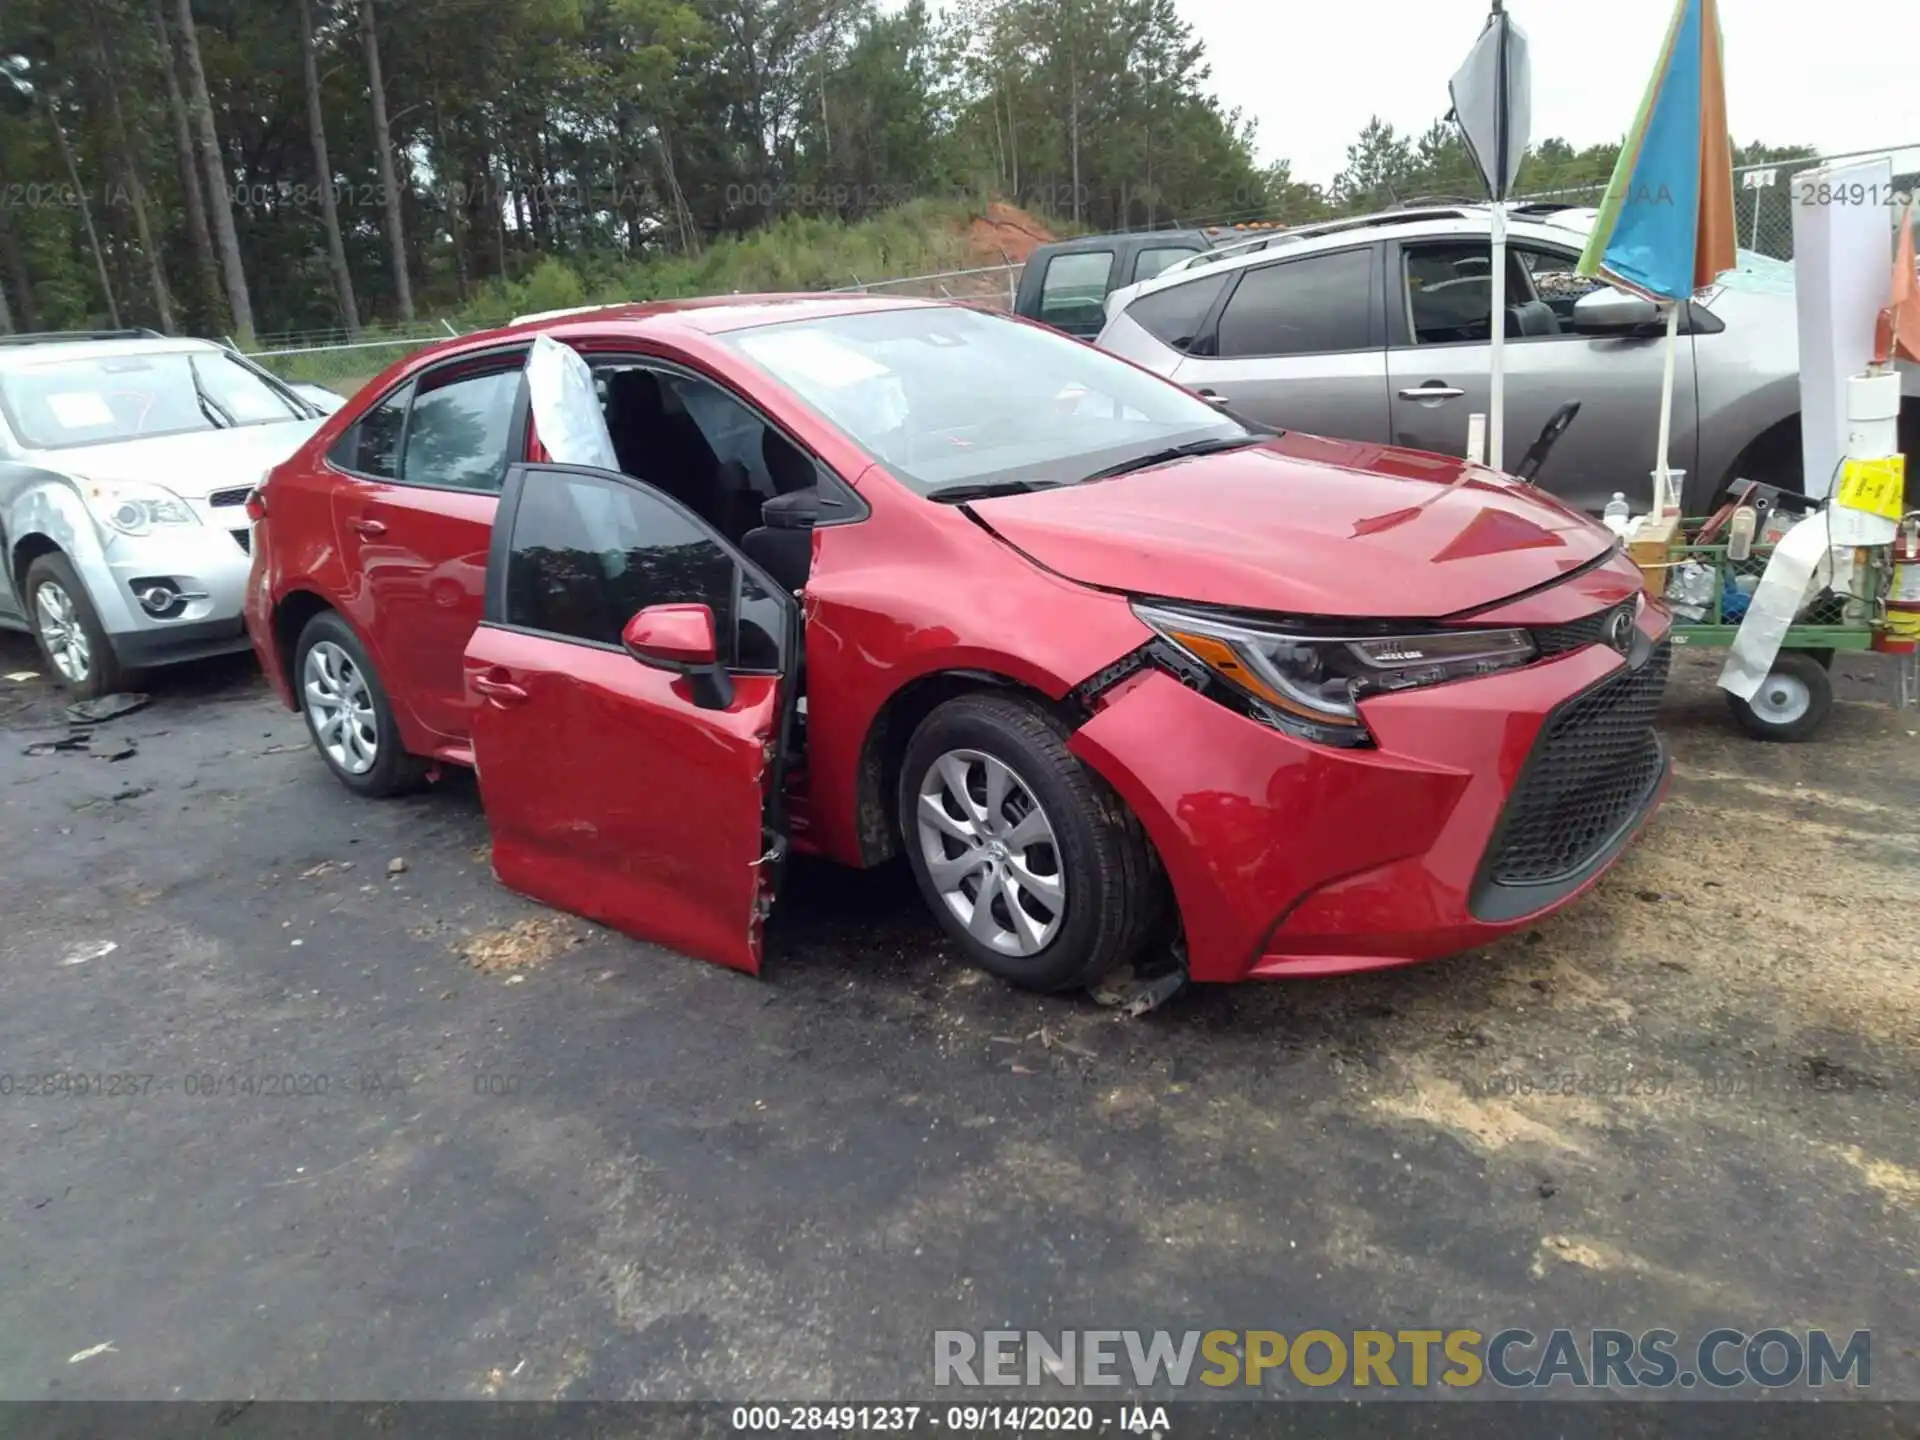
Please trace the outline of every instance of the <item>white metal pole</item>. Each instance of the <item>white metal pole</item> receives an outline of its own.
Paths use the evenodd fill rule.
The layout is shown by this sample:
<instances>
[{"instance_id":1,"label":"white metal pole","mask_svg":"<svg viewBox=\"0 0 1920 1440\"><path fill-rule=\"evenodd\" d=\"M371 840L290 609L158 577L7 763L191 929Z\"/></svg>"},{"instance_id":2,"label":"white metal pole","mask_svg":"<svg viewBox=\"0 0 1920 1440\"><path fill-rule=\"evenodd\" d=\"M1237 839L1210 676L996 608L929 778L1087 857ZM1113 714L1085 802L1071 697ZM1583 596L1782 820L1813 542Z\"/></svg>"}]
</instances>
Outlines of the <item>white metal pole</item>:
<instances>
[{"instance_id":1,"label":"white metal pole","mask_svg":"<svg viewBox=\"0 0 1920 1440\"><path fill-rule=\"evenodd\" d=\"M1507 254L1506 213L1504 202L1497 200L1491 206L1492 234L1490 288L1491 328L1490 332L1488 438L1488 464L1494 471L1504 470L1504 346L1506 323L1506 276Z\"/></svg>"},{"instance_id":2,"label":"white metal pole","mask_svg":"<svg viewBox=\"0 0 1920 1440\"><path fill-rule=\"evenodd\" d=\"M1666 338L1658 433L1658 448L1654 473L1653 514L1657 520L1678 498L1669 496L1670 482L1669 462L1673 399L1678 343L1678 326L1681 302L1671 302L1668 308L1666 319Z\"/></svg>"}]
</instances>

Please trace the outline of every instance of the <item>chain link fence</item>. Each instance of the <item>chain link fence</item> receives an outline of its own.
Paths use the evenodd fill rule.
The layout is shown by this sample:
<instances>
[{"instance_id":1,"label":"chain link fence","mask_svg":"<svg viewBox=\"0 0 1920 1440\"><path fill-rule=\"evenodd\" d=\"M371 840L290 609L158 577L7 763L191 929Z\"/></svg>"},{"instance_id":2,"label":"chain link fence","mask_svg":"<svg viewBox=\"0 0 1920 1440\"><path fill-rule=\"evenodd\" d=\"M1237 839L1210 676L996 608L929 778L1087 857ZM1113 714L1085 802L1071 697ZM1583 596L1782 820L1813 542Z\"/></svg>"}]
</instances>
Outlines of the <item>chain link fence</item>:
<instances>
[{"instance_id":1,"label":"chain link fence","mask_svg":"<svg viewBox=\"0 0 1920 1440\"><path fill-rule=\"evenodd\" d=\"M1837 164L1889 158L1894 180L1886 193L1866 197L1870 203L1887 205L1890 226L1897 223L1908 201L1920 195L1920 145L1889 147L1735 167L1734 192L1737 237L1740 247L1783 261L1793 260L1793 178L1803 172ZM1539 192L1517 197L1516 203L1553 203L1598 207L1605 194L1604 181L1587 186Z\"/></svg>"},{"instance_id":2,"label":"chain link fence","mask_svg":"<svg viewBox=\"0 0 1920 1440\"><path fill-rule=\"evenodd\" d=\"M1003 265L971 268L865 282L855 279L853 284L834 287L834 293L875 293L919 298L960 300L1004 311L1013 310L1023 264L1010 263Z\"/></svg>"},{"instance_id":3,"label":"chain link fence","mask_svg":"<svg viewBox=\"0 0 1920 1440\"><path fill-rule=\"evenodd\" d=\"M262 338L258 348L245 352L256 363L288 382L319 384L343 396L351 396L359 387L393 363L430 345L506 322L504 318L461 327L448 320L410 325L363 327L356 338L344 330L288 332Z\"/></svg>"}]
</instances>

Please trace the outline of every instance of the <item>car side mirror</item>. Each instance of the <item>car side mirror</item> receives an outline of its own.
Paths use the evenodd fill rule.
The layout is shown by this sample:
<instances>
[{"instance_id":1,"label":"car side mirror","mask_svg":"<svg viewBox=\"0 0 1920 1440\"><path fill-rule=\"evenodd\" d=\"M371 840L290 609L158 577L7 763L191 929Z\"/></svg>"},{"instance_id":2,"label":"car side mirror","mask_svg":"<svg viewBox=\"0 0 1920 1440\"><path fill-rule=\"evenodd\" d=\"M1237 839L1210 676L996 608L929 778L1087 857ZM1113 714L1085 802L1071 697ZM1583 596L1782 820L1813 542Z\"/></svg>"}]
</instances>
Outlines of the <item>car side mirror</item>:
<instances>
[{"instance_id":1,"label":"car side mirror","mask_svg":"<svg viewBox=\"0 0 1920 1440\"><path fill-rule=\"evenodd\" d=\"M1579 298L1573 308L1574 330L1576 334L1623 337L1658 332L1662 320L1657 307L1652 301L1611 286L1597 289Z\"/></svg>"},{"instance_id":2,"label":"car side mirror","mask_svg":"<svg viewBox=\"0 0 1920 1440\"><path fill-rule=\"evenodd\" d=\"M645 608L634 615L622 630L622 646L643 665L688 677L696 706L705 709L726 709L733 701L732 677L719 662L714 615L705 604L662 604Z\"/></svg>"}]
</instances>

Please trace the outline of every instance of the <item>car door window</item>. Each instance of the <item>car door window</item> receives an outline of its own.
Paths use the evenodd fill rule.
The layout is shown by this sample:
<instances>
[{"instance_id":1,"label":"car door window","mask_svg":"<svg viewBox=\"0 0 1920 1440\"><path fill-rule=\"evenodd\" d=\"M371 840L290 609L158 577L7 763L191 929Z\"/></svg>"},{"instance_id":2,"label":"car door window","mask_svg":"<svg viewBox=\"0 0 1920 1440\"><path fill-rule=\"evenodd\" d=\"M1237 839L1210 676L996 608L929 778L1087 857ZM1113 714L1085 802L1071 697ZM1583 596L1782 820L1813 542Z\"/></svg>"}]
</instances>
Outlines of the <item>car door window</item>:
<instances>
[{"instance_id":1,"label":"car door window","mask_svg":"<svg viewBox=\"0 0 1920 1440\"><path fill-rule=\"evenodd\" d=\"M1042 280L1039 319L1062 328L1098 328L1104 318L1103 304L1114 259L1112 250L1055 255L1049 260Z\"/></svg>"},{"instance_id":2,"label":"car door window","mask_svg":"<svg viewBox=\"0 0 1920 1440\"><path fill-rule=\"evenodd\" d=\"M781 669L782 602L731 554L709 528L671 500L645 487L598 474L542 470L525 486L514 516L508 551L504 621L510 626L617 649L626 623L640 610L659 604L690 603L710 606L731 668L769 673Z\"/></svg>"},{"instance_id":3,"label":"car door window","mask_svg":"<svg viewBox=\"0 0 1920 1440\"><path fill-rule=\"evenodd\" d=\"M1221 358L1320 354L1369 348L1375 254L1371 247L1272 263L1243 271L1217 325L1217 354Z\"/></svg>"},{"instance_id":4,"label":"car door window","mask_svg":"<svg viewBox=\"0 0 1920 1440\"><path fill-rule=\"evenodd\" d=\"M1152 247L1142 249L1136 256L1132 278L1133 282L1140 282L1157 276L1172 265L1197 253L1197 247Z\"/></svg>"},{"instance_id":5,"label":"car door window","mask_svg":"<svg viewBox=\"0 0 1920 1440\"><path fill-rule=\"evenodd\" d=\"M413 382L408 382L371 409L337 439L329 453L330 462L344 470L375 479L398 480L400 447L413 391Z\"/></svg>"},{"instance_id":6,"label":"car door window","mask_svg":"<svg viewBox=\"0 0 1920 1440\"><path fill-rule=\"evenodd\" d=\"M1577 273L1578 258L1575 254L1517 245L1512 252L1527 275L1534 296L1554 311L1562 333L1573 333L1573 308L1581 297L1605 285L1598 277L1586 277Z\"/></svg>"},{"instance_id":7,"label":"car door window","mask_svg":"<svg viewBox=\"0 0 1920 1440\"><path fill-rule=\"evenodd\" d=\"M1466 240L1407 246L1402 250L1410 332L1416 345L1471 343L1486 344L1491 338L1491 242ZM1554 309L1537 299L1531 277L1517 249L1509 249L1505 301L1507 338L1518 339L1557 335L1564 330Z\"/></svg>"},{"instance_id":8,"label":"car door window","mask_svg":"<svg viewBox=\"0 0 1920 1440\"><path fill-rule=\"evenodd\" d=\"M517 368L463 376L417 394L407 424L399 478L405 483L477 491L499 491L506 469L522 372Z\"/></svg>"},{"instance_id":9,"label":"car door window","mask_svg":"<svg viewBox=\"0 0 1920 1440\"><path fill-rule=\"evenodd\" d=\"M1200 336L1205 322L1230 277L1225 274L1207 274L1194 280L1169 286L1140 296L1127 307L1126 315L1149 333L1176 350L1189 351Z\"/></svg>"}]
</instances>

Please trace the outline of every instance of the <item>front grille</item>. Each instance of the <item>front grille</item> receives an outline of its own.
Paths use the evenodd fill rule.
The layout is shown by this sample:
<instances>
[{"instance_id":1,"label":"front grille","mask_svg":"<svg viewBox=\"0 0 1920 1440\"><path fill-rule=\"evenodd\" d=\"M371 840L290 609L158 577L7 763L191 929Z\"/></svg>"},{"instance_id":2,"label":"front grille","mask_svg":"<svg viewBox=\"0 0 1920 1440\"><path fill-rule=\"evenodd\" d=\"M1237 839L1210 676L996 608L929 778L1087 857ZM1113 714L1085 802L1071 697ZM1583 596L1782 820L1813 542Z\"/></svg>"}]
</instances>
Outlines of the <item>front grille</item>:
<instances>
[{"instance_id":1,"label":"front grille","mask_svg":"<svg viewBox=\"0 0 1920 1440\"><path fill-rule=\"evenodd\" d=\"M239 487L212 492L208 497L207 503L212 507L243 506L253 487Z\"/></svg>"},{"instance_id":2,"label":"front grille","mask_svg":"<svg viewBox=\"0 0 1920 1440\"><path fill-rule=\"evenodd\" d=\"M1643 806L1661 774L1665 756L1651 726L1664 691L1671 659L1671 642L1662 642L1638 670L1624 670L1560 707L1543 728L1508 805L1488 863L1486 879L1502 886L1535 886L1567 879L1595 859Z\"/></svg>"},{"instance_id":3,"label":"front grille","mask_svg":"<svg viewBox=\"0 0 1920 1440\"><path fill-rule=\"evenodd\" d=\"M242 550L250 553L250 540L251 532L247 529L230 530L232 537Z\"/></svg>"},{"instance_id":4,"label":"front grille","mask_svg":"<svg viewBox=\"0 0 1920 1440\"><path fill-rule=\"evenodd\" d=\"M1532 632L1540 658L1548 658L1580 649L1592 644L1605 643L1613 617L1622 609L1633 615L1635 601L1628 601L1562 625L1535 627Z\"/></svg>"}]
</instances>

